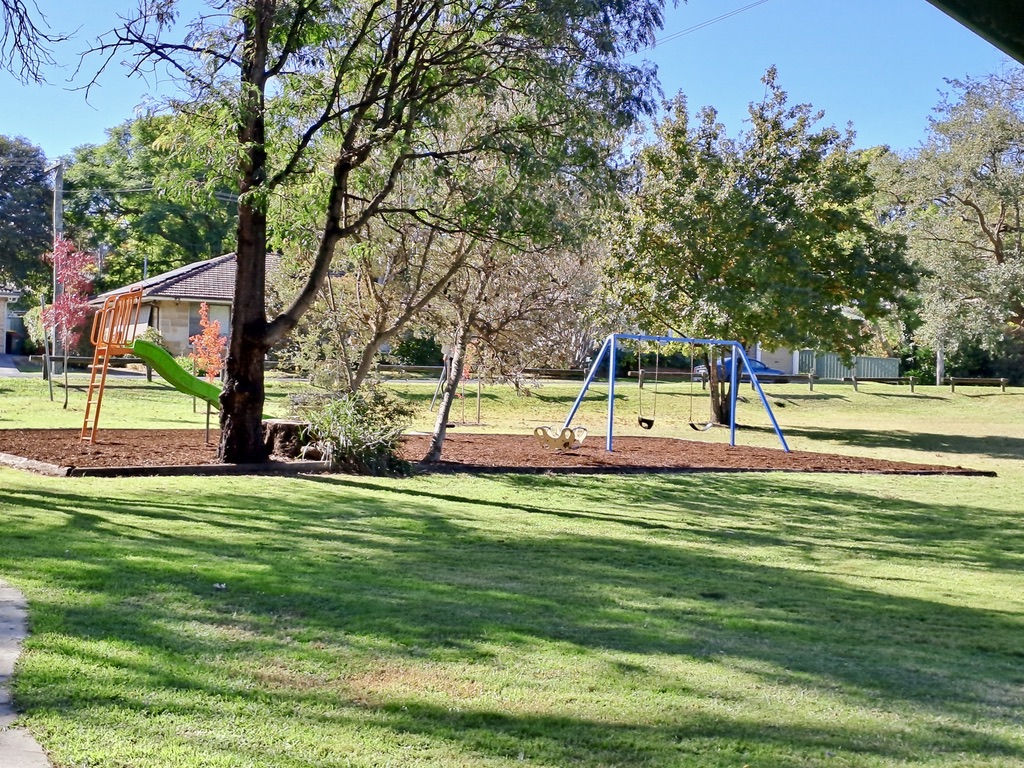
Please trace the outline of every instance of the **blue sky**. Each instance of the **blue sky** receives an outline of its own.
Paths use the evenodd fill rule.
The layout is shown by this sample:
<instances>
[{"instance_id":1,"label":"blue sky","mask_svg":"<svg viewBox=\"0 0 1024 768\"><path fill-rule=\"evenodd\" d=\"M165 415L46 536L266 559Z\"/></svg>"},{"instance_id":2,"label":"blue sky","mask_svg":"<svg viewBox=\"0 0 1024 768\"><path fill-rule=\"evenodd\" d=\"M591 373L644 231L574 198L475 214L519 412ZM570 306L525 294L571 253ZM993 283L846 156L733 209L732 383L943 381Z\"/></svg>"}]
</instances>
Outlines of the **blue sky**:
<instances>
[{"instance_id":1,"label":"blue sky","mask_svg":"<svg viewBox=\"0 0 1024 768\"><path fill-rule=\"evenodd\" d=\"M693 0L667 10L663 38L679 35L630 60L648 59L658 65L663 89L667 97L683 90L693 110L705 105L715 106L731 135L742 129L748 103L763 98L762 74L772 63L778 67L780 86L790 94L791 103L807 102L825 111L826 122L842 127L852 121L860 147L886 143L897 150L913 149L924 138L928 117L947 87L943 79L985 75L1011 64L1006 56L923 0ZM0 134L25 136L52 158L68 152L77 145L103 142L107 129L134 116L137 105L160 92L161 84L128 79L118 66L102 77L87 102L84 93L72 89L88 80L82 74L70 82L78 56L95 36L116 23L117 15L134 7L134 0L38 0L55 31L77 30L75 39L59 50L63 69L50 72L48 86L23 86L6 74L0 75ZM197 7L197 0L183 0L183 7Z\"/></svg>"}]
</instances>

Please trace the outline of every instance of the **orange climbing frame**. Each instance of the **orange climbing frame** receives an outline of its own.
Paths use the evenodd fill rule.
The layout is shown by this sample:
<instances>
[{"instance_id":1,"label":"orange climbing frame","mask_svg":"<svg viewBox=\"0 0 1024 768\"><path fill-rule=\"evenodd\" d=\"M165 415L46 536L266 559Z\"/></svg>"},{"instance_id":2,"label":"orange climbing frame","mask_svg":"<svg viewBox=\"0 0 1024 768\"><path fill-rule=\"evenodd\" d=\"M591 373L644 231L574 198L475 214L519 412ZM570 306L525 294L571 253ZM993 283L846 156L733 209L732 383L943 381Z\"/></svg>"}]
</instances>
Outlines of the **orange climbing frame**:
<instances>
[{"instance_id":1,"label":"orange climbing frame","mask_svg":"<svg viewBox=\"0 0 1024 768\"><path fill-rule=\"evenodd\" d=\"M87 442L95 442L104 390L109 366L110 357L129 353L135 336L143 289L139 287L107 298L102 307L94 317L91 334L91 343L95 346L81 439Z\"/></svg>"}]
</instances>

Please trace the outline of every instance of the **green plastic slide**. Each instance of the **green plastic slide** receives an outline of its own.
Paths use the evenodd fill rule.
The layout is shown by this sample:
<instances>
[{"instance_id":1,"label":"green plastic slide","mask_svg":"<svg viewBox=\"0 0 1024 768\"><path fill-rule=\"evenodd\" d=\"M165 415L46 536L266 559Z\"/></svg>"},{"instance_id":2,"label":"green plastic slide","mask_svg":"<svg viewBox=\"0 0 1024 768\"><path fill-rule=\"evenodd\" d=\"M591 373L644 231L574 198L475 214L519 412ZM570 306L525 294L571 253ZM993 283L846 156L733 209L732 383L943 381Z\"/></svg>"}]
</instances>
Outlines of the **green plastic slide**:
<instances>
[{"instance_id":1,"label":"green plastic slide","mask_svg":"<svg viewBox=\"0 0 1024 768\"><path fill-rule=\"evenodd\" d=\"M185 394L200 398L219 409L220 388L216 385L194 376L179 365L170 353L157 345L141 339L136 339L131 345L134 354L159 373L161 377L174 387Z\"/></svg>"}]
</instances>

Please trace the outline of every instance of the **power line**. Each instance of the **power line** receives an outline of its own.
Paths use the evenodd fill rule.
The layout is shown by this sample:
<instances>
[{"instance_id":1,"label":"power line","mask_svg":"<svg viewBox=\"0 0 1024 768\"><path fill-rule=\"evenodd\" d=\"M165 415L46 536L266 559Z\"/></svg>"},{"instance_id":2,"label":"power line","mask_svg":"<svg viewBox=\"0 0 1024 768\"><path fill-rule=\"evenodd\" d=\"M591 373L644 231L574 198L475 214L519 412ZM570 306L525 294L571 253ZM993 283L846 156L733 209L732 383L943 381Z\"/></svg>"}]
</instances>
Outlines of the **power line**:
<instances>
[{"instance_id":1,"label":"power line","mask_svg":"<svg viewBox=\"0 0 1024 768\"><path fill-rule=\"evenodd\" d=\"M767 0L756 0L755 2L687 28L683 30L668 35L663 38L659 39L651 46L637 53L643 53L651 50L664 44L705 28L752 9L769 1Z\"/></svg>"},{"instance_id":2,"label":"power line","mask_svg":"<svg viewBox=\"0 0 1024 768\"><path fill-rule=\"evenodd\" d=\"M152 186L144 186L146 187L126 188L89 188L65 189L65 196L86 195L91 195L95 194L102 195L132 194L152 192L158 192L159 188ZM210 196L218 201L224 203L237 203L238 199L237 195L225 192L213 192Z\"/></svg>"}]
</instances>

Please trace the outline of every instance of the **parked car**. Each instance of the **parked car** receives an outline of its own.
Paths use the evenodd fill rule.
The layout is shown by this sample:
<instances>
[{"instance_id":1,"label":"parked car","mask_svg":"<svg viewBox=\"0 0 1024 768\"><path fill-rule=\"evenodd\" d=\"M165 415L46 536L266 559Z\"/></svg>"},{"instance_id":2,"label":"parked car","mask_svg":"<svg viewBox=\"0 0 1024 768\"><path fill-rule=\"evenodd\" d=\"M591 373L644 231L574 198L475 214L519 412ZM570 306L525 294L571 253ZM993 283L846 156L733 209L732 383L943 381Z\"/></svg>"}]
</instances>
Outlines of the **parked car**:
<instances>
[{"instance_id":1,"label":"parked car","mask_svg":"<svg viewBox=\"0 0 1024 768\"><path fill-rule=\"evenodd\" d=\"M788 378L779 378L789 376L786 372L768 366L756 359L749 359L750 369L760 381L763 377L777 383L788 383ZM717 371L719 380L729 380L731 376L732 359L730 357L718 362ZM699 365L694 368L694 373L706 377L709 369L704 365ZM740 381L749 381L750 377L747 373L742 361L740 360L741 369L740 376Z\"/></svg>"}]
</instances>

